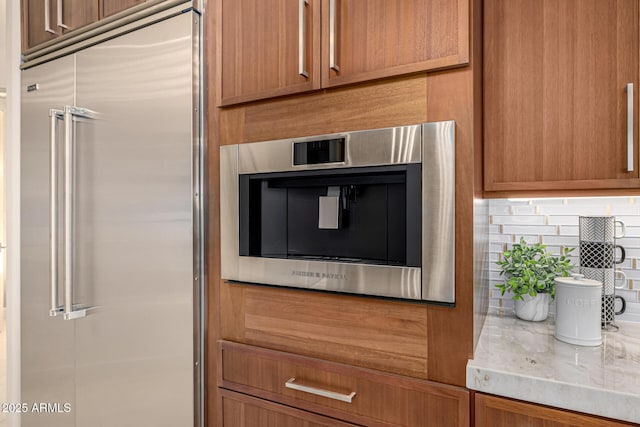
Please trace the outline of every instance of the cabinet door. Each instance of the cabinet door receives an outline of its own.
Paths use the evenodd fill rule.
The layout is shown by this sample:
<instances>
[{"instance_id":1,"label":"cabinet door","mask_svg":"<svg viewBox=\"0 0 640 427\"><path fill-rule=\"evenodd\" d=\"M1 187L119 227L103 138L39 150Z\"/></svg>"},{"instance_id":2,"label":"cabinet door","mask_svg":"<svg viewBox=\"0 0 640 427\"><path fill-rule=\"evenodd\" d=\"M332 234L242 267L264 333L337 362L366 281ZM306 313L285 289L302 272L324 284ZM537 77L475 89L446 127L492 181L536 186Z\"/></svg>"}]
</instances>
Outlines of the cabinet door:
<instances>
[{"instance_id":1,"label":"cabinet door","mask_svg":"<svg viewBox=\"0 0 640 427\"><path fill-rule=\"evenodd\" d=\"M61 27L65 33L79 28L89 24L95 22L99 19L98 12L98 0L57 0L58 6L61 10L58 14L62 19L60 20L56 19L56 25Z\"/></svg>"},{"instance_id":2,"label":"cabinet door","mask_svg":"<svg viewBox=\"0 0 640 427\"><path fill-rule=\"evenodd\" d=\"M26 36L26 47L27 49L58 37L61 33L55 22L56 18L56 0L23 0L23 20L26 24L27 28L23 30Z\"/></svg>"},{"instance_id":3,"label":"cabinet door","mask_svg":"<svg viewBox=\"0 0 640 427\"><path fill-rule=\"evenodd\" d=\"M320 0L221 0L221 34L221 105L225 105L301 92L319 88Z\"/></svg>"},{"instance_id":4,"label":"cabinet door","mask_svg":"<svg viewBox=\"0 0 640 427\"><path fill-rule=\"evenodd\" d=\"M100 0L100 18L104 18L112 15L127 9L141 3L143 3L147 0Z\"/></svg>"},{"instance_id":5,"label":"cabinet door","mask_svg":"<svg viewBox=\"0 0 640 427\"><path fill-rule=\"evenodd\" d=\"M621 188L640 187L638 168L638 124L639 4L638 0L573 0L561 1L517 0L484 0L484 23L485 191ZM634 84L633 123L628 127L628 95L625 90L629 83ZM628 130L633 132L632 149L627 149ZM633 165L632 172L627 171L628 157Z\"/></svg>"},{"instance_id":6,"label":"cabinet door","mask_svg":"<svg viewBox=\"0 0 640 427\"><path fill-rule=\"evenodd\" d=\"M343 422L330 418L308 412L250 397L243 394L222 390L222 423L223 427L347 427L355 427L355 425Z\"/></svg>"},{"instance_id":7,"label":"cabinet door","mask_svg":"<svg viewBox=\"0 0 640 427\"><path fill-rule=\"evenodd\" d=\"M436 69L469 63L469 1L462 0L323 0L322 86L327 87L427 70Z\"/></svg>"},{"instance_id":8,"label":"cabinet door","mask_svg":"<svg viewBox=\"0 0 640 427\"><path fill-rule=\"evenodd\" d=\"M622 422L617 422L607 419L570 412L511 400L477 393L475 397L475 427L511 427L515 426L530 427L622 427L633 425Z\"/></svg>"}]
</instances>

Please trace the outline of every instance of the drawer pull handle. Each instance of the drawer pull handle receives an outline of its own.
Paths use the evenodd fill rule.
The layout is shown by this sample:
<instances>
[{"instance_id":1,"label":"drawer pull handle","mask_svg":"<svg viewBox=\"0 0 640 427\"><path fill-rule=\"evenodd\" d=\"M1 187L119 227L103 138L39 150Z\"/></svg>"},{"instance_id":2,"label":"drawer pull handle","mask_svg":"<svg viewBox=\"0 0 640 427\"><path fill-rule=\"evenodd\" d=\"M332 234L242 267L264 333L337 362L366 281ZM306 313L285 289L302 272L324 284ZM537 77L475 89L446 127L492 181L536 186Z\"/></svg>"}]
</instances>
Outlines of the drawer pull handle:
<instances>
[{"instance_id":1,"label":"drawer pull handle","mask_svg":"<svg viewBox=\"0 0 640 427\"><path fill-rule=\"evenodd\" d=\"M352 392L349 394L343 394L339 393L316 388L295 383L296 378L291 378L285 382L285 387L288 388L308 393L324 397L349 403L352 403L353 398L356 394L356 392Z\"/></svg>"}]
</instances>

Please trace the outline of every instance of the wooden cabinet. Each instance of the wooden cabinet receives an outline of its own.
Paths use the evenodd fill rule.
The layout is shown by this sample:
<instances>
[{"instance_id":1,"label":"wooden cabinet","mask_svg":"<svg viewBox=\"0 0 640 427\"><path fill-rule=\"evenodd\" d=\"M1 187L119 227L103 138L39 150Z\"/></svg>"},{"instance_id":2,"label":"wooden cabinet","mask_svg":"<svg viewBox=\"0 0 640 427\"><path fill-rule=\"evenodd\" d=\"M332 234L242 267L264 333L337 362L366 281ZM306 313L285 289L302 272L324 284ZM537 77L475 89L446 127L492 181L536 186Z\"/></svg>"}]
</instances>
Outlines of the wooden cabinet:
<instances>
[{"instance_id":1,"label":"wooden cabinet","mask_svg":"<svg viewBox=\"0 0 640 427\"><path fill-rule=\"evenodd\" d=\"M469 63L469 2L464 0L236 0L219 0L220 28L220 102L222 106L369 80Z\"/></svg>"},{"instance_id":2,"label":"wooden cabinet","mask_svg":"<svg viewBox=\"0 0 640 427\"><path fill-rule=\"evenodd\" d=\"M319 55L315 54L319 49L320 37L320 0L222 0L221 20L222 38L221 60L222 64L221 76L222 80L221 94L222 104L226 105L316 89L320 88L320 66Z\"/></svg>"},{"instance_id":3,"label":"wooden cabinet","mask_svg":"<svg viewBox=\"0 0 640 427\"><path fill-rule=\"evenodd\" d=\"M484 97L485 191L524 191L623 188L640 188L638 138L639 52L639 0L634 0L484 0ZM634 85L632 123L628 126L628 94L625 89L630 82ZM633 132L632 148L627 149L628 130ZM629 157L634 171L626 171Z\"/></svg>"},{"instance_id":4,"label":"wooden cabinet","mask_svg":"<svg viewBox=\"0 0 640 427\"><path fill-rule=\"evenodd\" d=\"M415 72L435 69L467 63L469 42L468 29L469 2L462 0L366 0L324 0L323 5L322 74L322 86L327 87Z\"/></svg>"},{"instance_id":5,"label":"wooden cabinet","mask_svg":"<svg viewBox=\"0 0 640 427\"><path fill-rule=\"evenodd\" d=\"M98 20L98 5L97 0L90 1L80 0L23 0L22 6L23 22L27 28L23 28L24 36L24 48L28 49L48 41Z\"/></svg>"},{"instance_id":6,"label":"wooden cabinet","mask_svg":"<svg viewBox=\"0 0 640 427\"><path fill-rule=\"evenodd\" d=\"M608 419L571 412L512 400L503 398L475 393L475 427L511 427L515 426L524 427L621 427L637 425L623 422L618 422Z\"/></svg>"},{"instance_id":7,"label":"wooden cabinet","mask_svg":"<svg viewBox=\"0 0 640 427\"><path fill-rule=\"evenodd\" d=\"M371 425L463 427L469 426L469 392L463 388L409 378L293 354L224 341L220 341L222 377L219 385L223 388L349 422L362 425Z\"/></svg>"},{"instance_id":8,"label":"wooden cabinet","mask_svg":"<svg viewBox=\"0 0 640 427\"><path fill-rule=\"evenodd\" d=\"M100 4L100 18L105 18L132 7L145 2L147 0L99 0Z\"/></svg>"},{"instance_id":9,"label":"wooden cabinet","mask_svg":"<svg viewBox=\"0 0 640 427\"><path fill-rule=\"evenodd\" d=\"M55 0L23 0L22 8L23 18L23 28L24 48L29 48L53 39L61 35L61 28L57 27L56 23L57 15Z\"/></svg>"},{"instance_id":10,"label":"wooden cabinet","mask_svg":"<svg viewBox=\"0 0 640 427\"><path fill-rule=\"evenodd\" d=\"M221 392L222 398L222 426L227 427L340 427L356 427L354 425L316 414L277 404L238 393L225 390Z\"/></svg>"},{"instance_id":11,"label":"wooden cabinet","mask_svg":"<svg viewBox=\"0 0 640 427\"><path fill-rule=\"evenodd\" d=\"M22 0L23 44L23 50L29 49L85 26L146 1L147 0Z\"/></svg>"}]
</instances>

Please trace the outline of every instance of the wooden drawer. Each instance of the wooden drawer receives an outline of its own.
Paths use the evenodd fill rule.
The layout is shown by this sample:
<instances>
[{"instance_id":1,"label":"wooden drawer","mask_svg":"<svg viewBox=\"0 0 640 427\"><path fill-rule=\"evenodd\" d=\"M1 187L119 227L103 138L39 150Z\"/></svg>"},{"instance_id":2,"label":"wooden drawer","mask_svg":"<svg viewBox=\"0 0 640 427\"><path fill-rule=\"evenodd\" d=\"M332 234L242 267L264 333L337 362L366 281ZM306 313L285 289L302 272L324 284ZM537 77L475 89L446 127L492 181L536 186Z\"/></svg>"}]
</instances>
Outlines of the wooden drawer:
<instances>
[{"instance_id":1,"label":"wooden drawer","mask_svg":"<svg viewBox=\"0 0 640 427\"><path fill-rule=\"evenodd\" d=\"M221 387L354 423L372 426L410 426L467 427L469 423L469 392L465 389L371 370L227 341L220 341L222 368ZM307 389L301 390L289 388L293 385ZM352 395L351 403L337 399L347 400ZM329 396L323 396L323 390L329 392Z\"/></svg>"},{"instance_id":2,"label":"wooden drawer","mask_svg":"<svg viewBox=\"0 0 640 427\"><path fill-rule=\"evenodd\" d=\"M266 401L230 391L222 390L222 427L264 427L268 426L279 427L355 427L354 424L347 423L323 416Z\"/></svg>"}]
</instances>

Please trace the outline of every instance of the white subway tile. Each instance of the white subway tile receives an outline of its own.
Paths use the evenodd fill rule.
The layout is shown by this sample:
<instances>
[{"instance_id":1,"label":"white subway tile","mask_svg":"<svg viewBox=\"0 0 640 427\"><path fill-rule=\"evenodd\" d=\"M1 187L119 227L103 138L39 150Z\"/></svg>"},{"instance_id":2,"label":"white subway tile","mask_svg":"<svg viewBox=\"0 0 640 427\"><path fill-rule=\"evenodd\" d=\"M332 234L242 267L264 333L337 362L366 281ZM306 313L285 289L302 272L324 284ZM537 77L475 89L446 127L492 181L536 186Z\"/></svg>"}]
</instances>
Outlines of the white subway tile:
<instances>
[{"instance_id":1,"label":"white subway tile","mask_svg":"<svg viewBox=\"0 0 640 427\"><path fill-rule=\"evenodd\" d=\"M616 319L619 320L633 322L640 322L640 314L629 313L625 312L624 314L616 316Z\"/></svg>"},{"instance_id":2,"label":"white subway tile","mask_svg":"<svg viewBox=\"0 0 640 427\"><path fill-rule=\"evenodd\" d=\"M636 226L627 226L626 228L626 232L625 237L630 238L636 238L640 237L640 227Z\"/></svg>"},{"instance_id":3,"label":"white subway tile","mask_svg":"<svg viewBox=\"0 0 640 427\"><path fill-rule=\"evenodd\" d=\"M557 234L557 227L548 225L502 225L502 233L505 234L528 235L553 234Z\"/></svg>"},{"instance_id":4,"label":"white subway tile","mask_svg":"<svg viewBox=\"0 0 640 427\"><path fill-rule=\"evenodd\" d=\"M489 228L489 233L492 234L502 234L502 231L500 226L498 225L490 225Z\"/></svg>"},{"instance_id":5,"label":"white subway tile","mask_svg":"<svg viewBox=\"0 0 640 427\"><path fill-rule=\"evenodd\" d=\"M560 225L559 228L559 235L568 236L579 236L579 226L568 226Z\"/></svg>"},{"instance_id":6,"label":"white subway tile","mask_svg":"<svg viewBox=\"0 0 640 427\"><path fill-rule=\"evenodd\" d=\"M577 247L579 245L579 241L577 236L569 236L547 235L542 235L542 244L573 247Z\"/></svg>"},{"instance_id":7,"label":"white subway tile","mask_svg":"<svg viewBox=\"0 0 640 427\"><path fill-rule=\"evenodd\" d=\"M579 215L549 215L547 223L549 225L564 225L579 226Z\"/></svg>"},{"instance_id":8,"label":"white subway tile","mask_svg":"<svg viewBox=\"0 0 640 427\"><path fill-rule=\"evenodd\" d=\"M506 251L506 244L501 242L496 242L498 243L491 242L489 246L489 250L492 252L503 252L505 249Z\"/></svg>"},{"instance_id":9,"label":"white subway tile","mask_svg":"<svg viewBox=\"0 0 640 427\"><path fill-rule=\"evenodd\" d=\"M534 215L538 213L538 208L534 205L513 205L515 206L511 206L511 214L516 215Z\"/></svg>"},{"instance_id":10,"label":"white subway tile","mask_svg":"<svg viewBox=\"0 0 640 427\"><path fill-rule=\"evenodd\" d=\"M576 215L580 216L599 215L608 215L608 210L606 205L592 205L588 206L572 205L542 205L540 211L541 214L554 215Z\"/></svg>"},{"instance_id":11,"label":"white subway tile","mask_svg":"<svg viewBox=\"0 0 640 427\"><path fill-rule=\"evenodd\" d=\"M530 225L545 225L545 217L540 215L491 215L491 224L497 224Z\"/></svg>"},{"instance_id":12,"label":"white subway tile","mask_svg":"<svg viewBox=\"0 0 640 427\"><path fill-rule=\"evenodd\" d=\"M490 242L493 243L504 243L513 242L514 238L514 236L513 235L505 234L504 235L500 234L491 234L490 237Z\"/></svg>"},{"instance_id":13,"label":"white subway tile","mask_svg":"<svg viewBox=\"0 0 640 427\"><path fill-rule=\"evenodd\" d=\"M512 210L511 206L507 205L499 205L495 206L490 206L489 209L489 214L492 215L510 215L512 214Z\"/></svg>"},{"instance_id":14,"label":"white subway tile","mask_svg":"<svg viewBox=\"0 0 640 427\"><path fill-rule=\"evenodd\" d=\"M627 227L629 226L633 226L637 227L640 226L640 215L616 215L616 220L622 221Z\"/></svg>"}]
</instances>

